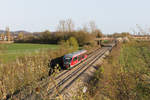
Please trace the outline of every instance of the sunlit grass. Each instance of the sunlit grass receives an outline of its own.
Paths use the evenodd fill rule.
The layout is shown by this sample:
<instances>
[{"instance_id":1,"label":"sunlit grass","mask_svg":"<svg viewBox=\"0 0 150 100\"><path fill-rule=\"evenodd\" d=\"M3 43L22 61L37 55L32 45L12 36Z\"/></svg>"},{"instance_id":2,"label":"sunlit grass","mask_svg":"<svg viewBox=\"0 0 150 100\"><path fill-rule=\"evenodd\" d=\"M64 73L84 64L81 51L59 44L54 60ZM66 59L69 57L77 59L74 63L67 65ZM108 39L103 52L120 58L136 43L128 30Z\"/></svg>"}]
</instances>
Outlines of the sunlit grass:
<instances>
[{"instance_id":1,"label":"sunlit grass","mask_svg":"<svg viewBox=\"0 0 150 100\"><path fill-rule=\"evenodd\" d=\"M8 62L15 60L16 58L21 56L28 55L33 55L40 52L40 50L45 50L50 49L55 50L59 48L59 45L43 44L36 44L20 43L16 43L12 44L1 44L0 46L2 49L2 51L0 53L0 61L5 63Z\"/></svg>"}]
</instances>

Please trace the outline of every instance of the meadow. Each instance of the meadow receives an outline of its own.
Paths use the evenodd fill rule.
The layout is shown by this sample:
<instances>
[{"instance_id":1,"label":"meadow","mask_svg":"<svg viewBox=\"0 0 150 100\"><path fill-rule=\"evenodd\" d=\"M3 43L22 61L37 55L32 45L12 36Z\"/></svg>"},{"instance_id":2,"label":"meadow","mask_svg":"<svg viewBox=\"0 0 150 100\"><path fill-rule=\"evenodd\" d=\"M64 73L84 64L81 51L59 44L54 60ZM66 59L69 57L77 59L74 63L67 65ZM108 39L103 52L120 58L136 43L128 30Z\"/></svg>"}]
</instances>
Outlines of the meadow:
<instances>
[{"instance_id":1,"label":"meadow","mask_svg":"<svg viewBox=\"0 0 150 100\"><path fill-rule=\"evenodd\" d=\"M95 74L93 78L88 84L88 88L89 90L85 97L90 98L94 100L149 100L150 96L150 49L150 42L143 42L131 41L131 42L120 44L112 50L111 54L107 57L103 64Z\"/></svg>"},{"instance_id":2,"label":"meadow","mask_svg":"<svg viewBox=\"0 0 150 100\"><path fill-rule=\"evenodd\" d=\"M0 50L1 48L0 57L0 61L6 63L10 62L14 60L18 57L28 55L32 55L37 54L40 52L38 51L50 49L53 50L55 50L59 48L59 45L45 44L38 44L22 43L15 43L13 44L0 44Z\"/></svg>"}]
</instances>

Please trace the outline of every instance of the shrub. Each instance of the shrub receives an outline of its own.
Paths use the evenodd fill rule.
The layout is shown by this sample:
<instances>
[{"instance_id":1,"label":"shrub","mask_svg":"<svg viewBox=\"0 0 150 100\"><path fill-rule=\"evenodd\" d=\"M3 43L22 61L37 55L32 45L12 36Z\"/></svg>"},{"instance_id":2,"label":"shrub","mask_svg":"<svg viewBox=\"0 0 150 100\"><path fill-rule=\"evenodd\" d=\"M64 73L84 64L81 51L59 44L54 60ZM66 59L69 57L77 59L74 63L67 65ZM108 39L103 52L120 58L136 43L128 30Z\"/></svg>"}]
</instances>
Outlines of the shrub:
<instances>
[{"instance_id":1,"label":"shrub","mask_svg":"<svg viewBox=\"0 0 150 100\"><path fill-rule=\"evenodd\" d=\"M77 38L71 37L70 36L69 40L66 41L69 42L69 46L75 51L78 50L79 46L78 47L78 43L76 39Z\"/></svg>"}]
</instances>

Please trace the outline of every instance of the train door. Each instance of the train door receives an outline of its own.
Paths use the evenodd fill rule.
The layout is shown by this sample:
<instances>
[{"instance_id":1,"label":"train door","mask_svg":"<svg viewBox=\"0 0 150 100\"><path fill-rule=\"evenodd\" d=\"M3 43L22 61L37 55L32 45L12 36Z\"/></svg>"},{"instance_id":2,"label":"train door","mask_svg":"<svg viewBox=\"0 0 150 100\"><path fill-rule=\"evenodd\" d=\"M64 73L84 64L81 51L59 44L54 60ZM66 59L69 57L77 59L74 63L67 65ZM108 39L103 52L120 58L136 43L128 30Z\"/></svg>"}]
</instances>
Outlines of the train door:
<instances>
[{"instance_id":1,"label":"train door","mask_svg":"<svg viewBox=\"0 0 150 100\"><path fill-rule=\"evenodd\" d=\"M78 57L77 56L73 58L73 63L72 64L73 66L77 64L78 62Z\"/></svg>"},{"instance_id":2,"label":"train door","mask_svg":"<svg viewBox=\"0 0 150 100\"><path fill-rule=\"evenodd\" d=\"M81 62L82 60L82 55L79 55L78 58L78 62Z\"/></svg>"},{"instance_id":3,"label":"train door","mask_svg":"<svg viewBox=\"0 0 150 100\"><path fill-rule=\"evenodd\" d=\"M83 53L82 55L82 60L86 59L85 58L85 55Z\"/></svg>"},{"instance_id":4,"label":"train door","mask_svg":"<svg viewBox=\"0 0 150 100\"><path fill-rule=\"evenodd\" d=\"M86 53L84 57L86 60L88 56Z\"/></svg>"}]
</instances>

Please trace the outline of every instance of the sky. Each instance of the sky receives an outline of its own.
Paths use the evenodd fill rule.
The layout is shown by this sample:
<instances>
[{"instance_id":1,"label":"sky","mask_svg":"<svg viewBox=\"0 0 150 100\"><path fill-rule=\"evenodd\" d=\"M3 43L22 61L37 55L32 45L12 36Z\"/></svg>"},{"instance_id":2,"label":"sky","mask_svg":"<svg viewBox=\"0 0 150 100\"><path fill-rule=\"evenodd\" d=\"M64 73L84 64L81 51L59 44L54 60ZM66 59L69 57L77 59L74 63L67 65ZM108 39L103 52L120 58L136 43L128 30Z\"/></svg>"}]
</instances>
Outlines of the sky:
<instances>
[{"instance_id":1,"label":"sky","mask_svg":"<svg viewBox=\"0 0 150 100\"><path fill-rule=\"evenodd\" d=\"M59 21L61 20L72 19L75 24L76 28L78 28L86 24L90 21L95 21L95 22L97 26L103 33L108 34L116 32L129 32L133 30L131 29L136 29L136 24L139 24L143 29L147 29L150 28L150 12L149 14L150 6L150 0L0 0L0 30L6 28L4 27L8 27L13 31L20 30L24 30L32 32L37 32L46 30L55 31Z\"/></svg>"}]
</instances>

